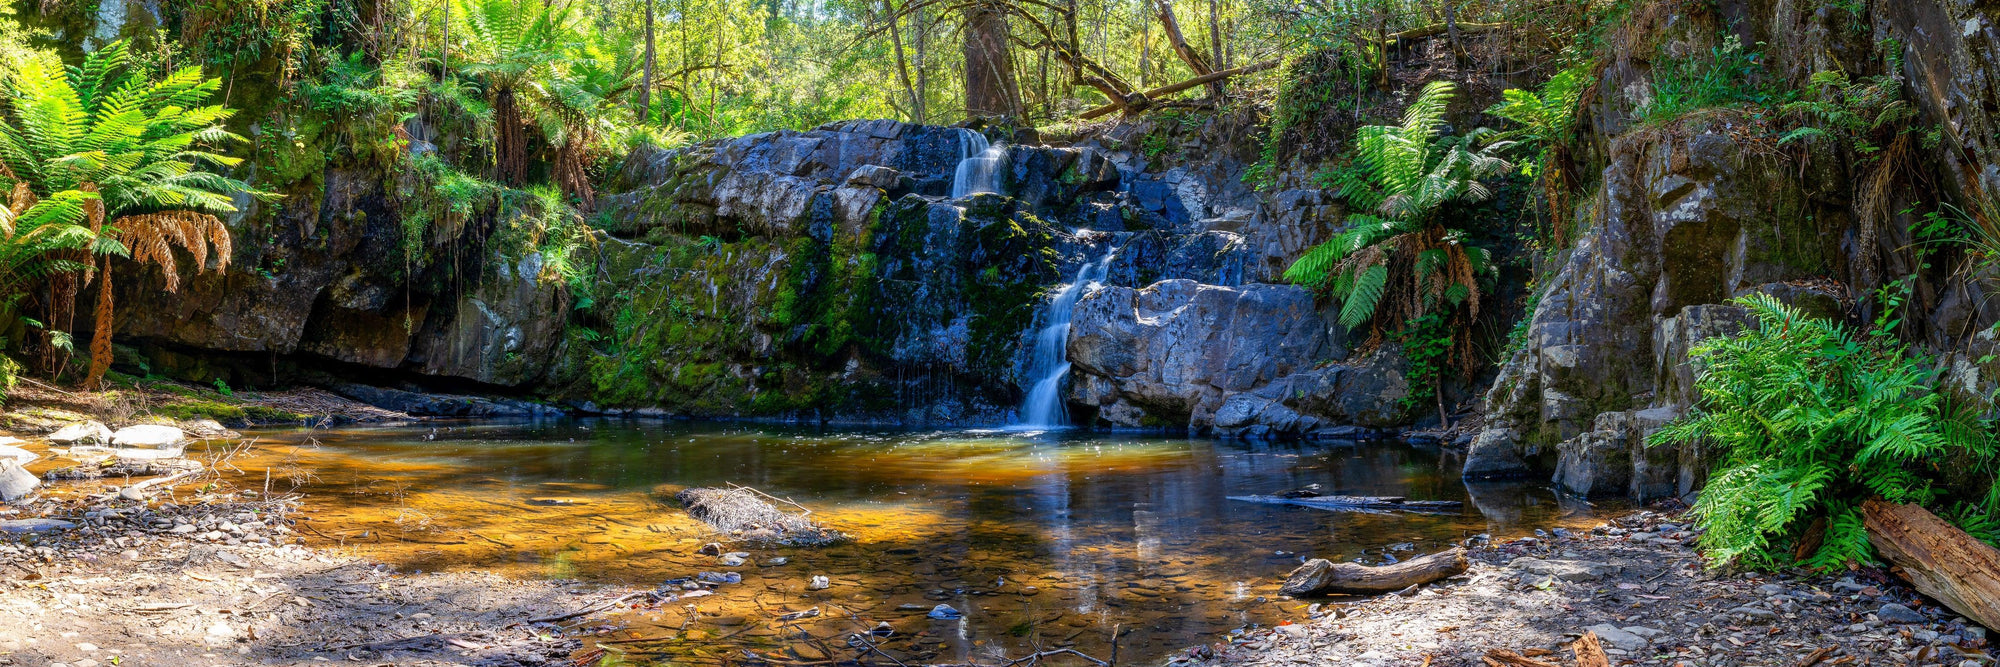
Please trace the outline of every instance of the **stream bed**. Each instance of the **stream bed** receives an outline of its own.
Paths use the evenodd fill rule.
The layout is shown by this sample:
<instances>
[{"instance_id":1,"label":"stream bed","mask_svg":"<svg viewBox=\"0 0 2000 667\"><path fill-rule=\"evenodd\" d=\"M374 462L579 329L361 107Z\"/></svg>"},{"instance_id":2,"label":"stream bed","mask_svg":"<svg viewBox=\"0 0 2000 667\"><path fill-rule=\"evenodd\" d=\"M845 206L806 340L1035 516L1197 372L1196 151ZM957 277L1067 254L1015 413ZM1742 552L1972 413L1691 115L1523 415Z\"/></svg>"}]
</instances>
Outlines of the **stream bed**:
<instances>
[{"instance_id":1,"label":"stream bed","mask_svg":"<svg viewBox=\"0 0 2000 667\"><path fill-rule=\"evenodd\" d=\"M853 657L843 638L886 622L895 632L885 647L900 658L934 663L994 660L1065 645L1107 657L1116 627L1120 660L1149 662L1247 625L1297 618L1305 603L1275 597L1276 586L1305 556L1379 563L1431 552L1483 532L1502 539L1549 527L1594 525L1593 509L1532 484L1466 484L1443 471L1458 463L1404 443L1258 443L1079 432L841 430L667 421L578 420L528 424L452 423L324 430L264 429L245 432L257 445L229 462L244 472L239 484L307 495L299 531L315 546L345 549L408 571L480 569L517 577L580 579L648 588L705 571L741 573L742 582L660 608L594 617L622 639L668 638L615 645L633 662L739 662L744 649L806 661ZM727 568L698 548L726 539L682 511L671 495L684 487L743 484L812 508L814 519L852 538L826 548L730 544L726 551L750 552L750 564ZM1270 493L1313 484L1323 493L1466 501L1462 511L1442 514L1340 512L1232 501L1226 496ZM815 607L822 615L783 625L774 617ZM925 616L940 603L964 613L954 621ZM826 576L831 588L806 590L813 576Z\"/></svg>"}]
</instances>

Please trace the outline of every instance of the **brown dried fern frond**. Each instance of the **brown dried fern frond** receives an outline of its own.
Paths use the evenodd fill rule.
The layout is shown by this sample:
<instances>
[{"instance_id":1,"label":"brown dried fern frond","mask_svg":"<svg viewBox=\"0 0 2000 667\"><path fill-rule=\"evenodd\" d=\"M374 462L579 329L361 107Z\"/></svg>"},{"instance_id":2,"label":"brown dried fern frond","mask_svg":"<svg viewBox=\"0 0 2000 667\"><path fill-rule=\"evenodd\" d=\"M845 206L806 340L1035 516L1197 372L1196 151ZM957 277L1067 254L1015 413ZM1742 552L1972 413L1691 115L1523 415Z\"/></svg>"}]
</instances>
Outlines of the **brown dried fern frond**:
<instances>
[{"instance_id":1,"label":"brown dried fern frond","mask_svg":"<svg viewBox=\"0 0 2000 667\"><path fill-rule=\"evenodd\" d=\"M176 245L186 248L195 259L197 273L208 270L210 251L216 255L215 270L219 272L226 268L232 252L232 246L227 227L214 215L189 211L169 211L126 216L118 221L119 240L131 250L131 260L140 263L152 263L161 267L165 276L165 286L168 293L177 291L179 281L178 268L171 248Z\"/></svg>"}]
</instances>

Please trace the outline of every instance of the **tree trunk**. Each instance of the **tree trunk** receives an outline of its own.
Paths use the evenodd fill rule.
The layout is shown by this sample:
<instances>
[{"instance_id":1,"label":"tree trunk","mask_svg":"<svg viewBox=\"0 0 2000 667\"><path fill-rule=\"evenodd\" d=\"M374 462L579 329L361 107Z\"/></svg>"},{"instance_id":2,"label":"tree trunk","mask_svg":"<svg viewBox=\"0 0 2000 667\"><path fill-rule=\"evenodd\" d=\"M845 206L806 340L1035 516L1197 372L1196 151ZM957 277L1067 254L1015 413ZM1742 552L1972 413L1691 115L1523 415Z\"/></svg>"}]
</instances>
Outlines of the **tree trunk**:
<instances>
[{"instance_id":1,"label":"tree trunk","mask_svg":"<svg viewBox=\"0 0 2000 667\"><path fill-rule=\"evenodd\" d=\"M498 91L494 107L495 129L495 158L499 181L510 187L519 187L525 183L526 170L525 137L524 121L515 92L509 88Z\"/></svg>"},{"instance_id":2,"label":"tree trunk","mask_svg":"<svg viewBox=\"0 0 2000 667\"><path fill-rule=\"evenodd\" d=\"M922 99L913 83L905 56L903 41L898 24L900 20L891 0L884 0L884 6L889 22L889 29L893 44L898 76L911 105L910 112L911 121L922 125L925 121Z\"/></svg>"},{"instance_id":3,"label":"tree trunk","mask_svg":"<svg viewBox=\"0 0 2000 667\"><path fill-rule=\"evenodd\" d=\"M1470 566L1462 548L1453 549L1386 566L1372 567L1351 563L1335 563L1322 559L1313 559L1293 571L1281 588L1280 594L1296 597L1331 594L1377 594L1397 591L1412 586L1436 581L1463 573Z\"/></svg>"},{"instance_id":4,"label":"tree trunk","mask_svg":"<svg viewBox=\"0 0 2000 667\"><path fill-rule=\"evenodd\" d=\"M113 305L111 261L108 255L104 258L98 282L98 296L95 313L89 370L84 382L84 388L94 391L102 390L102 380L111 363L113 355L111 345L113 322Z\"/></svg>"},{"instance_id":5,"label":"tree trunk","mask_svg":"<svg viewBox=\"0 0 2000 667\"><path fill-rule=\"evenodd\" d=\"M644 55L643 70L638 97L638 122L642 127L649 122L653 88L656 74L657 60L655 24L655 0L646 0L644 22Z\"/></svg>"},{"instance_id":6,"label":"tree trunk","mask_svg":"<svg viewBox=\"0 0 2000 667\"><path fill-rule=\"evenodd\" d=\"M1222 61L1223 47L1223 39L1220 26L1220 0L1209 0L1208 4L1209 14L1208 18L1211 41L1210 59L1211 72L1217 69L1226 69L1227 65ZM1218 103L1224 98L1226 83L1222 80L1217 80L1208 84L1211 98Z\"/></svg>"},{"instance_id":7,"label":"tree trunk","mask_svg":"<svg viewBox=\"0 0 2000 667\"><path fill-rule=\"evenodd\" d=\"M1893 571L1911 582L1918 591L1938 600L1953 610L1987 627L2000 627L2000 552L1919 506L1891 504L1877 499L1863 503L1863 518L1870 542L1884 559L1894 566Z\"/></svg>"},{"instance_id":8,"label":"tree trunk","mask_svg":"<svg viewBox=\"0 0 2000 667\"><path fill-rule=\"evenodd\" d=\"M929 89L928 80L928 47L929 27L925 17L927 10L920 8L911 14L911 24L915 33L913 37L915 76L915 101L917 106L916 113L928 120L927 94Z\"/></svg>"},{"instance_id":9,"label":"tree trunk","mask_svg":"<svg viewBox=\"0 0 2000 667\"><path fill-rule=\"evenodd\" d=\"M1020 97L1013 66L1008 38L1009 30L1004 10L991 4L980 4L968 8L964 34L964 69L967 115L973 118L1004 116L1019 116Z\"/></svg>"},{"instance_id":10,"label":"tree trunk","mask_svg":"<svg viewBox=\"0 0 2000 667\"><path fill-rule=\"evenodd\" d=\"M1165 34L1174 50L1197 76L1208 75L1213 71L1209 64L1185 39L1168 0L1155 0L1156 8Z\"/></svg>"}]
</instances>

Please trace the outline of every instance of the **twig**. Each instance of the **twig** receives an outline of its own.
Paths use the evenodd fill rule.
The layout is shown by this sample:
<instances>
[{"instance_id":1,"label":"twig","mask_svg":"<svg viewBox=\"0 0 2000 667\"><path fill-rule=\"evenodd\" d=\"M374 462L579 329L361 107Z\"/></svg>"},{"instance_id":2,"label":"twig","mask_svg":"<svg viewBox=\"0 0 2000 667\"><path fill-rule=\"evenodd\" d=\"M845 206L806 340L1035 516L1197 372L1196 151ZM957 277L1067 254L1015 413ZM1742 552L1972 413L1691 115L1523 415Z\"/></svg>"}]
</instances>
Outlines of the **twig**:
<instances>
[{"instance_id":1,"label":"twig","mask_svg":"<svg viewBox=\"0 0 2000 667\"><path fill-rule=\"evenodd\" d=\"M793 506L802 511L804 516L812 514L812 510L788 498L780 498L767 493L755 488L736 484L732 482L728 485L733 489L744 490L777 502L782 502Z\"/></svg>"},{"instance_id":2,"label":"twig","mask_svg":"<svg viewBox=\"0 0 2000 667\"><path fill-rule=\"evenodd\" d=\"M565 614L529 619L528 623L552 623L579 617L606 610L633 598L649 595L651 593L642 591L627 594L601 604Z\"/></svg>"}]
</instances>

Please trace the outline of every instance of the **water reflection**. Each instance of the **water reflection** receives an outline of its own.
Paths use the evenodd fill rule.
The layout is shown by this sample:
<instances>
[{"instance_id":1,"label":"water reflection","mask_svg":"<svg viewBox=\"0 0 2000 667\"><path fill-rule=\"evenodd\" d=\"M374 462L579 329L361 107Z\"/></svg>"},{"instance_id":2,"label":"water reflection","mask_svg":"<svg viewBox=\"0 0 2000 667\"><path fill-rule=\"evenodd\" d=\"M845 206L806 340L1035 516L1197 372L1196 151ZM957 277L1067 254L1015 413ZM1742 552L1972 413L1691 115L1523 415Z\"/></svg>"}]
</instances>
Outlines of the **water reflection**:
<instances>
[{"instance_id":1,"label":"water reflection","mask_svg":"<svg viewBox=\"0 0 2000 667\"><path fill-rule=\"evenodd\" d=\"M667 650L676 660L703 661L742 647L811 652L786 640L800 630L826 637L853 631L853 616L896 627L899 654L925 661L960 661L1070 643L1101 655L1115 626L1125 628L1120 655L1145 661L1248 623L1270 622L1285 615L1272 595L1284 574L1306 556L1379 562L1392 544L1429 552L1476 533L1511 534L1585 518L1541 488L1486 484L1471 493L1429 453L1399 444L1275 444L1073 433L831 431L675 422L582 421L545 424L475 424L319 432L312 447L298 431L259 431L263 446L246 470L296 481L308 495L309 536L409 569L484 568L517 576L576 577L649 586L704 570L741 570L745 582L700 600L690 621L682 609L631 615L636 632L683 638ZM673 490L729 483L744 484L812 506L816 518L855 539L825 548L745 548L757 563L784 556L786 565L725 568L695 550L717 537L671 504ZM1326 493L1469 501L1462 513L1439 515L1349 513L1229 501L1224 496L1266 493L1317 483ZM828 606L828 616L786 629L770 626L772 615L813 606ZM963 620L931 621L921 612L943 602L965 613ZM808 592L803 585L814 574L832 578L832 589Z\"/></svg>"}]
</instances>

